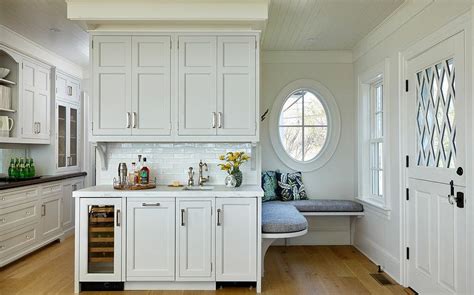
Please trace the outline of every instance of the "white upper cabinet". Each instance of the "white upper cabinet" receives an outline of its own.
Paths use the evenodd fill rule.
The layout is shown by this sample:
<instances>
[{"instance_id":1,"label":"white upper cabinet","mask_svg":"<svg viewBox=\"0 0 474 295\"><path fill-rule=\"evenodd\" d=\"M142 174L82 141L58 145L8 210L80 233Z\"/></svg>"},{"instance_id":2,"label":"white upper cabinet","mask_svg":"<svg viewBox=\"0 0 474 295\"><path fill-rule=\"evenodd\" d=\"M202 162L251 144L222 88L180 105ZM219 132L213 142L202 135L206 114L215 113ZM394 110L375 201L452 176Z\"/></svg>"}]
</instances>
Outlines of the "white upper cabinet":
<instances>
[{"instance_id":1,"label":"white upper cabinet","mask_svg":"<svg viewBox=\"0 0 474 295\"><path fill-rule=\"evenodd\" d=\"M179 62L178 72L179 120L179 135L215 135L217 123L216 106L216 37L179 37L179 54L178 58Z\"/></svg>"},{"instance_id":2,"label":"white upper cabinet","mask_svg":"<svg viewBox=\"0 0 474 295\"><path fill-rule=\"evenodd\" d=\"M131 114L132 110L131 101L131 37L127 36L96 36L93 40L93 116L94 119L93 130L93 135L131 135Z\"/></svg>"},{"instance_id":3,"label":"white upper cabinet","mask_svg":"<svg viewBox=\"0 0 474 295\"><path fill-rule=\"evenodd\" d=\"M171 40L169 36L138 36L132 38L132 135L170 135L171 131L171 95L170 91L171 63L170 48Z\"/></svg>"},{"instance_id":4,"label":"white upper cabinet","mask_svg":"<svg viewBox=\"0 0 474 295\"><path fill-rule=\"evenodd\" d=\"M217 135L234 135L239 136L252 135L256 135L256 108L257 104L256 95L256 41L255 37L239 36L233 36L229 37L218 37L217 80L217 100L218 122Z\"/></svg>"},{"instance_id":5,"label":"white upper cabinet","mask_svg":"<svg viewBox=\"0 0 474 295\"><path fill-rule=\"evenodd\" d=\"M169 35L135 35L93 36L92 50L93 94L93 110L92 141L99 141L194 141L258 141L259 72L258 45L258 33L236 33L223 36L218 34L201 35L194 33L169 33Z\"/></svg>"},{"instance_id":6,"label":"white upper cabinet","mask_svg":"<svg viewBox=\"0 0 474 295\"><path fill-rule=\"evenodd\" d=\"M29 139L37 139L46 141L50 141L50 122L49 118L50 110L50 69L25 60L23 63L23 84L22 103L21 107L22 111L22 138Z\"/></svg>"}]
</instances>

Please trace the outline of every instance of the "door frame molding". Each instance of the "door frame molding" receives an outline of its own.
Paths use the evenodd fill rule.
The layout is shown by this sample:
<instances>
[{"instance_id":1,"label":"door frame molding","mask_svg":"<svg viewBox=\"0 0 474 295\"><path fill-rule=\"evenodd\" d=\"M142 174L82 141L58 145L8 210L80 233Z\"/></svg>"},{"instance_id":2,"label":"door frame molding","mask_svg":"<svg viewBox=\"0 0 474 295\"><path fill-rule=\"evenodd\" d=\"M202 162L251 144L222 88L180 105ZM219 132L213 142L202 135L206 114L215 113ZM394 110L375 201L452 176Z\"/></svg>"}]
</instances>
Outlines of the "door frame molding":
<instances>
[{"instance_id":1,"label":"door frame molding","mask_svg":"<svg viewBox=\"0 0 474 295\"><path fill-rule=\"evenodd\" d=\"M400 99L399 104L399 142L400 158L399 171L400 187L399 194L400 216L400 249L399 253L400 261L400 283L407 287L408 277L408 264L406 258L405 250L407 246L408 236L407 212L408 208L406 201L406 188L408 187L407 170L405 163L405 157L408 153L407 131L407 112L405 111L407 107L408 96L405 90L405 81L407 77L408 61L419 55L430 48L460 33L464 35L465 69L465 80L466 106L472 111L474 111L472 100L472 77L471 72L473 67L471 57L472 44L471 39L471 11L458 17L447 24L418 41L399 53L398 64L399 62L399 95ZM474 137L467 131L465 141L467 146L465 159L466 173L466 179L470 179L474 164L469 147L473 142ZM468 229L474 227L474 213L468 213L474 209L470 202L466 202L467 224ZM474 190L472 183L466 181L466 189L467 195L473 195ZM468 245L474 246L474 235L468 232L467 241ZM468 274L474 275L474 267L468 262ZM473 128L473 120L467 117L466 126ZM471 285L467 288L474 292L474 282L469 282ZM474 261L474 254L471 254L471 261Z\"/></svg>"}]
</instances>

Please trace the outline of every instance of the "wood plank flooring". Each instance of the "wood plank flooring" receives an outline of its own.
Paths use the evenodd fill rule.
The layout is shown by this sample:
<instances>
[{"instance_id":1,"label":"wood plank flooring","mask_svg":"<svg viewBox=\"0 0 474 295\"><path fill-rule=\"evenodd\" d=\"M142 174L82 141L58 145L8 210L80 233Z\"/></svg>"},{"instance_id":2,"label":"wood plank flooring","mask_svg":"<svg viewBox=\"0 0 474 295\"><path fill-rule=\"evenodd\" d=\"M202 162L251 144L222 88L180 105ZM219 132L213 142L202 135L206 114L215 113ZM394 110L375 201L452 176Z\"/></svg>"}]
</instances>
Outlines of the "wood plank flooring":
<instances>
[{"instance_id":1,"label":"wood plank flooring","mask_svg":"<svg viewBox=\"0 0 474 295\"><path fill-rule=\"evenodd\" d=\"M290 247L270 247L265 262L265 274L262 294L274 295L295 294L407 294L402 286L396 284L383 286L369 275L376 272L378 268L356 249L350 246L292 246ZM5 267L0 270L0 295L26 294L30 295L53 294L73 294L73 284L74 240L71 236L62 243L57 242L33 253ZM144 295L215 294L219 295L236 294L255 294L255 290L244 287L226 287L216 291L150 291L108 292L84 292L80 294L120 295L124 294L135 295Z\"/></svg>"}]
</instances>

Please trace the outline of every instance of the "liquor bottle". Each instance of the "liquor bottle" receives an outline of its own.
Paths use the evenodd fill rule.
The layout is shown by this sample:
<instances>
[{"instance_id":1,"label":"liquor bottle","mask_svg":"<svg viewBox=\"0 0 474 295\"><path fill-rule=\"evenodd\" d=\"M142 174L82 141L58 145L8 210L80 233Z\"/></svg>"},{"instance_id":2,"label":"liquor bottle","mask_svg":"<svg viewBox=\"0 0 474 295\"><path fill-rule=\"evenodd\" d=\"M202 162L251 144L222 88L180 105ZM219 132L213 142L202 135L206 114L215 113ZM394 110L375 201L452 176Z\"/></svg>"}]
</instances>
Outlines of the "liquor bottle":
<instances>
[{"instance_id":1,"label":"liquor bottle","mask_svg":"<svg viewBox=\"0 0 474 295\"><path fill-rule=\"evenodd\" d=\"M30 177L34 177L36 175L35 166L32 158L30 158L30 164L29 162L30 168Z\"/></svg>"},{"instance_id":2,"label":"liquor bottle","mask_svg":"<svg viewBox=\"0 0 474 295\"><path fill-rule=\"evenodd\" d=\"M12 158L11 158L9 167L8 172L8 177L11 178L15 178L16 173L15 172L15 160Z\"/></svg>"},{"instance_id":3,"label":"liquor bottle","mask_svg":"<svg viewBox=\"0 0 474 295\"><path fill-rule=\"evenodd\" d=\"M24 159L22 158L20 159L19 170L19 178L22 179L26 178L25 169Z\"/></svg>"},{"instance_id":4,"label":"liquor bottle","mask_svg":"<svg viewBox=\"0 0 474 295\"><path fill-rule=\"evenodd\" d=\"M141 184L147 184L149 183L150 175L150 170L147 166L146 161L146 157L144 157L143 160L143 165L140 171Z\"/></svg>"},{"instance_id":5,"label":"liquor bottle","mask_svg":"<svg viewBox=\"0 0 474 295\"><path fill-rule=\"evenodd\" d=\"M138 155L138 162L136 164L137 178L137 182L135 183L139 184L143 182L141 182L141 177L140 173L142 166L142 155Z\"/></svg>"},{"instance_id":6,"label":"liquor bottle","mask_svg":"<svg viewBox=\"0 0 474 295\"><path fill-rule=\"evenodd\" d=\"M129 181L130 185L134 185L136 184L135 177L136 164L137 163L133 162L131 164L131 169L129 173Z\"/></svg>"}]
</instances>

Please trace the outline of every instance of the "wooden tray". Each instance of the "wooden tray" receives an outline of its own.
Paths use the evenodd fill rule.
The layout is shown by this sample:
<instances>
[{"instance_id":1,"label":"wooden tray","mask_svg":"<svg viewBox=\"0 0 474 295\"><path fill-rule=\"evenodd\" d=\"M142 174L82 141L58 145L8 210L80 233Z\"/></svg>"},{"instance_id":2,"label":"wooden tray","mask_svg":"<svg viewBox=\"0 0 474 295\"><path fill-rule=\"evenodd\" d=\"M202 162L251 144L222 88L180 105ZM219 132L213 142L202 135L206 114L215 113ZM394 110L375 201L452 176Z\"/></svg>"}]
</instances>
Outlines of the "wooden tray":
<instances>
[{"instance_id":1,"label":"wooden tray","mask_svg":"<svg viewBox=\"0 0 474 295\"><path fill-rule=\"evenodd\" d=\"M131 185L124 185L114 184L114 189L121 190L141 190L152 189L156 188L156 184L155 183L151 183L149 184L145 184L135 185L129 186Z\"/></svg>"}]
</instances>

